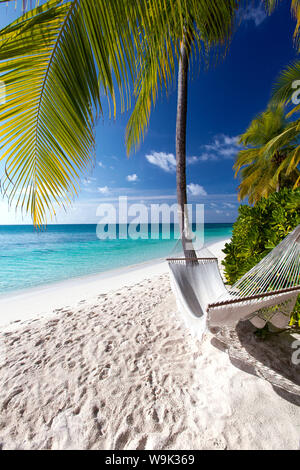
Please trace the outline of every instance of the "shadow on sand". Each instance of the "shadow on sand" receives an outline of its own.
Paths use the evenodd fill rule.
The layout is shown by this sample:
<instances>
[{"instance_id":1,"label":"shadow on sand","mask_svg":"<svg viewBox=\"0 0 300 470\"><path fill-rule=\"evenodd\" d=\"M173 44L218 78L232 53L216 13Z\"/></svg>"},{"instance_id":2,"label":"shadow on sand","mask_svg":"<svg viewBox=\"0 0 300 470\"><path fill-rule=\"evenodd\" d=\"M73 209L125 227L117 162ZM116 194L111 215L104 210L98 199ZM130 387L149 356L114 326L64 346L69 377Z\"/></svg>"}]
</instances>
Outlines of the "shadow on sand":
<instances>
[{"instance_id":1,"label":"shadow on sand","mask_svg":"<svg viewBox=\"0 0 300 470\"><path fill-rule=\"evenodd\" d=\"M300 406L300 365L296 365L292 363L292 356L294 352L292 345L296 338L291 335L285 334L270 336L264 341L256 337L254 333L256 329L249 321L245 322L240 322L235 329L227 328L212 328L211 331L214 335L211 343L220 350L227 353L233 365L246 373L254 375L268 381L272 386L275 392L284 399L295 405Z\"/></svg>"}]
</instances>

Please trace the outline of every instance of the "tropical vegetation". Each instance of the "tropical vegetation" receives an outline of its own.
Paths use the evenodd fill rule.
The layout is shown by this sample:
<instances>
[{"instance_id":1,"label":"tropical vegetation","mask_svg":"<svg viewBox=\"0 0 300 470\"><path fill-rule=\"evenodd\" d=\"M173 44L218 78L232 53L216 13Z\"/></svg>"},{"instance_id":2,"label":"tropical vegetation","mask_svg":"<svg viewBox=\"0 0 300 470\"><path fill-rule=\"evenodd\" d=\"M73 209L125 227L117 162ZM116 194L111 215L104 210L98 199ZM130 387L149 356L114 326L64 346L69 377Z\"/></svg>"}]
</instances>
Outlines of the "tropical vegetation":
<instances>
[{"instance_id":1,"label":"tropical vegetation","mask_svg":"<svg viewBox=\"0 0 300 470\"><path fill-rule=\"evenodd\" d=\"M276 106L280 105L287 106L289 110L287 114L287 118L295 117L295 116L300 110L299 92L300 66L300 59L297 59L294 63L288 66L279 76L273 88L272 99L271 103ZM276 147L283 145L292 140L295 135L299 136L300 130L300 119L299 118L291 122L290 126L277 136L272 139L269 143L269 153L272 153ZM300 160L300 143L299 141L294 150L289 154L289 158L285 161L284 166L286 169L286 174L291 175L295 168L299 168ZM297 22L294 36L295 42L298 52L300 51L300 38L299 34L300 30L300 0L292 0L291 4L293 13ZM295 186L300 186L300 175L296 182Z\"/></svg>"},{"instance_id":2,"label":"tropical vegetation","mask_svg":"<svg viewBox=\"0 0 300 470\"><path fill-rule=\"evenodd\" d=\"M246 205L241 205L239 209L239 215L237 220L233 227L233 234L230 243L227 243L224 250L225 256L223 263L225 270L225 275L229 284L232 285L253 267L284 239L292 230L300 224L300 188L296 190L285 188L278 192L275 192L267 198L261 198L254 206ZM300 301L298 301L292 321L294 323L300 322Z\"/></svg>"},{"instance_id":3,"label":"tropical vegetation","mask_svg":"<svg viewBox=\"0 0 300 470\"><path fill-rule=\"evenodd\" d=\"M224 263L225 268L225 273L227 280L230 284L234 283L246 273L286 237L296 226L300 224L300 188L294 191L290 189L284 188L280 192L276 192L267 198L262 198L255 206L247 205L241 205L239 208L239 216L233 227L233 233L231 241L226 246L225 252L226 256Z\"/></svg>"},{"instance_id":4,"label":"tropical vegetation","mask_svg":"<svg viewBox=\"0 0 300 470\"><path fill-rule=\"evenodd\" d=\"M300 111L299 91L300 87L300 60L282 72L274 87L271 101L266 111L261 113L253 119L245 133L240 136L239 143L244 147L238 154L234 165L235 175L240 177L239 191L238 196L240 200L248 198L249 203L255 205L242 205L239 209L239 216L233 228L233 235L230 243L226 244L224 265L226 278L229 284L233 284L261 260L291 232L300 222L300 119L295 119L295 115ZM294 37L296 46L299 50L300 12L300 0L291 1L292 10L297 20ZM300 298L299 296L291 321L291 326L300 326ZM276 6L276 2L268 1L268 5L271 9Z\"/></svg>"},{"instance_id":5,"label":"tropical vegetation","mask_svg":"<svg viewBox=\"0 0 300 470\"><path fill-rule=\"evenodd\" d=\"M291 187L296 188L300 186L300 118L292 120L300 110L299 90L300 86L300 59L290 65L282 72L274 85L270 104L267 110L256 117L251 123L248 129L240 138L240 142L245 148L239 152L234 167L241 180L239 188L239 200L243 200L247 196L250 203L254 203L278 190L284 187ZM291 10L297 21L294 36L295 46L300 51L300 0L291 0ZM278 2L274 0L266 0L266 6L272 11Z\"/></svg>"},{"instance_id":6,"label":"tropical vegetation","mask_svg":"<svg viewBox=\"0 0 300 470\"><path fill-rule=\"evenodd\" d=\"M291 160L297 147L299 138L299 131L295 131L294 123L290 123L286 116L285 108L282 104L277 106L270 106L267 110L256 117L251 123L245 133L241 135L239 141L245 148L238 153L234 167L236 174L241 180L239 187L239 199L242 200L247 196L250 204L258 202L262 197L267 197L274 192L286 187L294 188L299 185L300 172L296 165L292 165ZM279 137L283 135L287 136L284 139Z\"/></svg>"}]
</instances>

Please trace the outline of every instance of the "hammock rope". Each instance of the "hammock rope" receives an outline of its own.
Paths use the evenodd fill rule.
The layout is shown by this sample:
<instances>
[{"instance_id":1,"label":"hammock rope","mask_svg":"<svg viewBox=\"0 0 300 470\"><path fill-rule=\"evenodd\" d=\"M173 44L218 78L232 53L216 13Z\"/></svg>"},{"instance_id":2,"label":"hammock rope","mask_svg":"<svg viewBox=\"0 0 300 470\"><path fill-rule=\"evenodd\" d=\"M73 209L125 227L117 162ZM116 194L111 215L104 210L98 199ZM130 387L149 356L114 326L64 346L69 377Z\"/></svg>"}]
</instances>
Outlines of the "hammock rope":
<instances>
[{"instance_id":1,"label":"hammock rope","mask_svg":"<svg viewBox=\"0 0 300 470\"><path fill-rule=\"evenodd\" d=\"M287 237L264 258L238 281L225 293L217 300L220 302L228 300L232 300L236 297L241 298L245 298L258 295L263 295L271 292L275 292L292 288L300 287L300 225L293 231Z\"/></svg>"},{"instance_id":2,"label":"hammock rope","mask_svg":"<svg viewBox=\"0 0 300 470\"><path fill-rule=\"evenodd\" d=\"M289 323L291 313L294 308L297 298L300 293L300 225L264 258L238 281L231 287L227 288L224 283L220 272L217 259L206 247L197 252L197 259L192 260L183 258L168 258L172 287L175 293L179 310L183 311L188 324L197 330L198 335L204 332L204 324L217 325L234 325L241 320L250 320L256 327L262 327L269 321L279 328L285 327Z\"/></svg>"}]
</instances>

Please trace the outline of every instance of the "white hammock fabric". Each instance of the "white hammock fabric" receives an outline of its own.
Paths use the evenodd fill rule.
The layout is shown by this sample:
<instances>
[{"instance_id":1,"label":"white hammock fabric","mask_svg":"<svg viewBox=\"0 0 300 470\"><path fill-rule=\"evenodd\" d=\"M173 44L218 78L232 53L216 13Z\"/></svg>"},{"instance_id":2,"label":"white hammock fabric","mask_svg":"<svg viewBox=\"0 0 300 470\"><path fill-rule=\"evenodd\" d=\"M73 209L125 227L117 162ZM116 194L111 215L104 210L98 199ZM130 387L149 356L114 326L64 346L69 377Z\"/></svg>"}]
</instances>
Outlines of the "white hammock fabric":
<instances>
[{"instance_id":1,"label":"white hammock fabric","mask_svg":"<svg viewBox=\"0 0 300 470\"><path fill-rule=\"evenodd\" d=\"M172 287L175 294L179 311L183 313L184 319L188 327L200 338L208 324L212 326L235 325L240 321L250 320L257 327L262 329L268 321L278 328L283 328L288 325L291 313L294 308L297 298L300 293L300 225L291 233L257 265L228 290L223 282L218 265L218 260L206 249L197 254L200 259L192 261L181 258L168 259Z\"/></svg>"}]
</instances>

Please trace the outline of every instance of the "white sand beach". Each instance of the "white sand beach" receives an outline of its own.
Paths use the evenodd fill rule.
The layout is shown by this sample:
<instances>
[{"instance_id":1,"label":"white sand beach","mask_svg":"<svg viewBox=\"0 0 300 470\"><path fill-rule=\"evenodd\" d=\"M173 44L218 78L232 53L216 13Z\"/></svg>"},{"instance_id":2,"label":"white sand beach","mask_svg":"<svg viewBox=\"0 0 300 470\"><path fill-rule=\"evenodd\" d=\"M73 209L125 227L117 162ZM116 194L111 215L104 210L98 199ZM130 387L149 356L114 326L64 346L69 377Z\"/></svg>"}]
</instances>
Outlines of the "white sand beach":
<instances>
[{"instance_id":1,"label":"white sand beach","mask_svg":"<svg viewBox=\"0 0 300 470\"><path fill-rule=\"evenodd\" d=\"M0 449L186 449L298 449L300 442L300 380L299 367L291 363L292 352L291 338L281 337L262 342L253 335L254 327L247 323L241 323L237 328L207 331L201 343L184 327L171 290L166 262L158 262L105 275L92 276L26 292L0 299ZM220 258L224 242L212 245L211 250Z\"/></svg>"}]
</instances>

